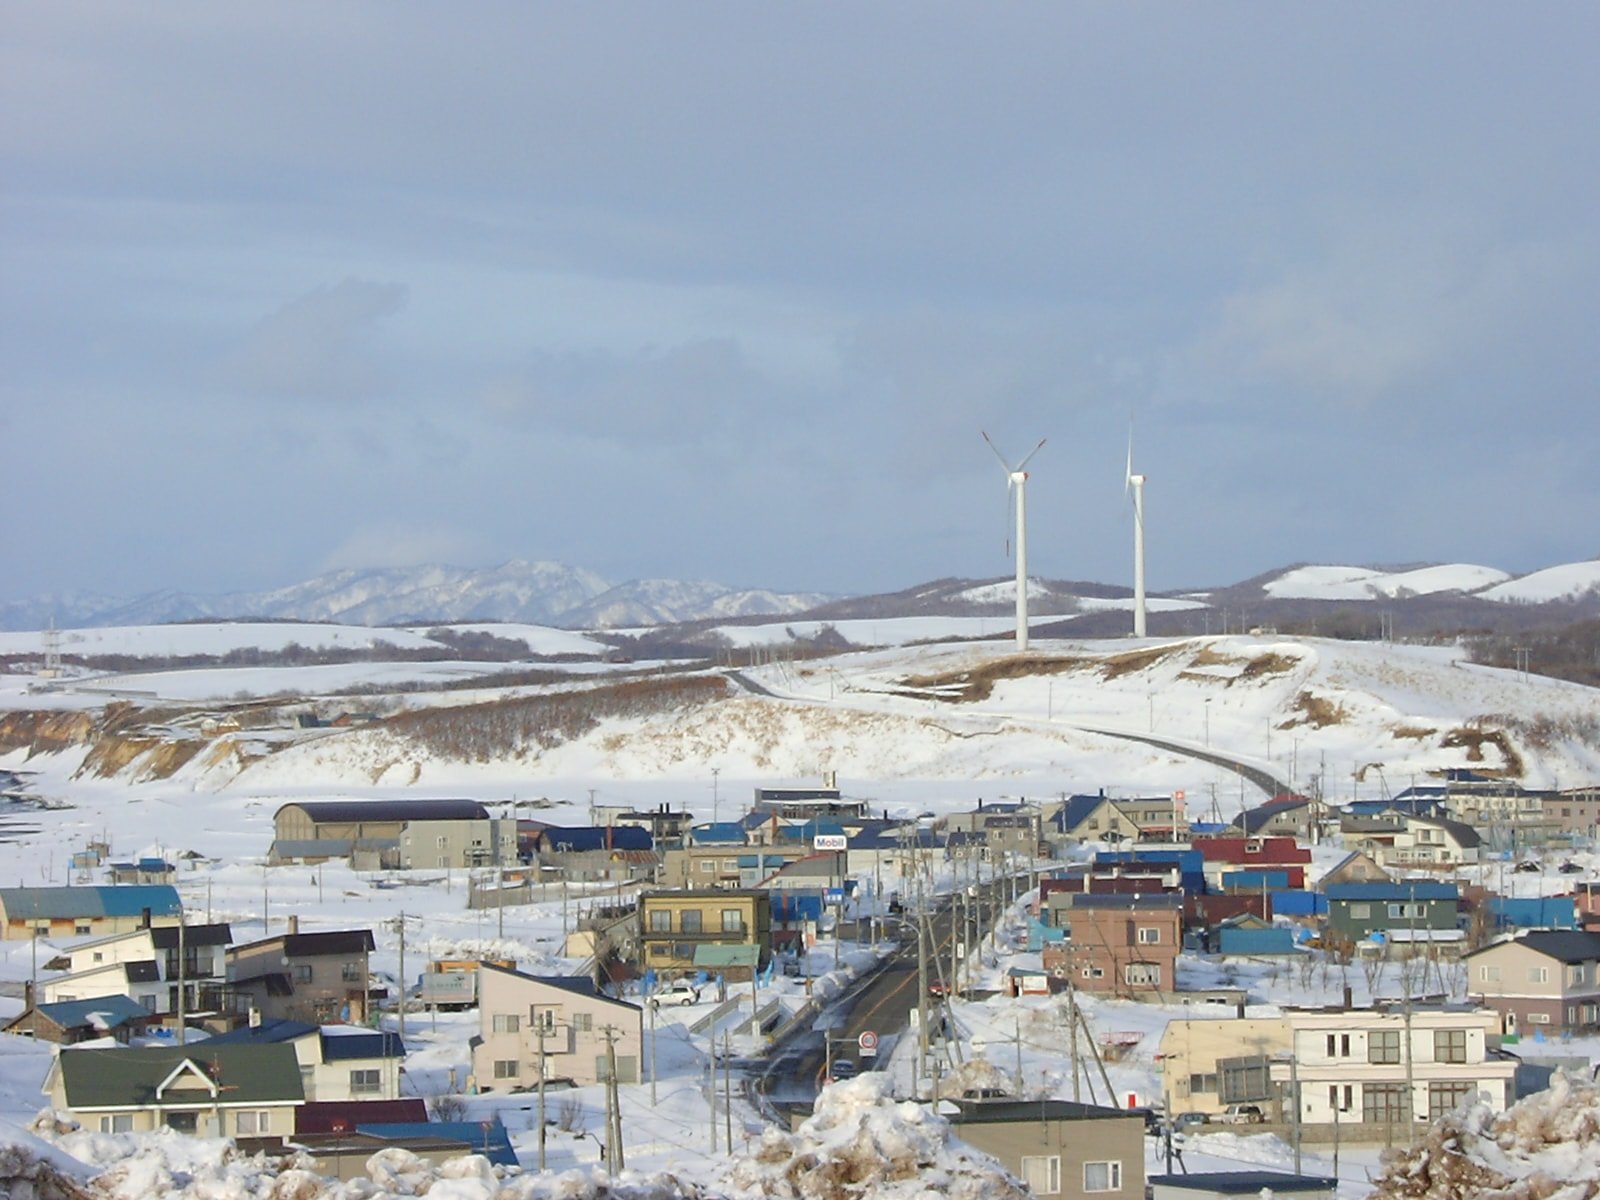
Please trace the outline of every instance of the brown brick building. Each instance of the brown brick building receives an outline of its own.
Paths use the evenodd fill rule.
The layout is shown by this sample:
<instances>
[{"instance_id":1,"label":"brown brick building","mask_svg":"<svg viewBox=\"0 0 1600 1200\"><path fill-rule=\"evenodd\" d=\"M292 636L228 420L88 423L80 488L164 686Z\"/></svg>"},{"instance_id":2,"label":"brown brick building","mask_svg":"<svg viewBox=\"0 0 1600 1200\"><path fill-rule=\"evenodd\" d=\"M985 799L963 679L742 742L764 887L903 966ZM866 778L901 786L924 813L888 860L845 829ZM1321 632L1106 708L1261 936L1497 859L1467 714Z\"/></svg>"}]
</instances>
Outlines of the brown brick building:
<instances>
[{"instance_id":1,"label":"brown brick building","mask_svg":"<svg viewBox=\"0 0 1600 1200\"><path fill-rule=\"evenodd\" d=\"M1175 963L1181 947L1182 895L1172 894L1141 896L1088 894L1076 897L1064 916L1068 932L1065 941L1044 947L1042 963L1053 979L1069 980L1072 986L1083 990L1119 995L1171 992L1175 987Z\"/></svg>"}]
</instances>

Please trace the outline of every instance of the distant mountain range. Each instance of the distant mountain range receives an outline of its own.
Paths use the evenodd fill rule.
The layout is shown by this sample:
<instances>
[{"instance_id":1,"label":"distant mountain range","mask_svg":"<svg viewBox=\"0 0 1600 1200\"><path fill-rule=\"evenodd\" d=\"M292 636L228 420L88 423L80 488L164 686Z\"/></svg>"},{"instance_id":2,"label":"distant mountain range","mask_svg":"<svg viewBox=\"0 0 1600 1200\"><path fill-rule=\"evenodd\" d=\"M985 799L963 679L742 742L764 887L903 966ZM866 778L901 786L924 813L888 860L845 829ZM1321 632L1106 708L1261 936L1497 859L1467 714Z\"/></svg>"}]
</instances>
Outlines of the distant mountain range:
<instances>
[{"instance_id":1,"label":"distant mountain range","mask_svg":"<svg viewBox=\"0 0 1600 1200\"><path fill-rule=\"evenodd\" d=\"M738 588L707 581L639 580L613 585L591 571L558 563L513 561L493 568L477 569L436 565L332 572L279 590L206 596L163 591L129 600L77 593L0 603L0 629L39 630L53 621L57 627L105 627L248 618L326 622L369 626L484 621L526 623L571 628L610 628L660 625L700 619L789 614L807 610L831 598L823 593L790 593Z\"/></svg>"},{"instance_id":2,"label":"distant mountain range","mask_svg":"<svg viewBox=\"0 0 1600 1200\"><path fill-rule=\"evenodd\" d=\"M589 570L558 563L516 561L479 569L435 565L331 572L299 584L264 592L207 596L164 591L130 599L73 593L0 604L0 630L126 626L205 620L267 619L324 622L369 626L472 622L517 622L573 629L617 629L806 615L811 619L1001 613L1015 603L1012 581L937 580L893 593L847 598L822 594L735 588L709 581L639 580L613 585ZM1438 564L1389 569L1296 565L1226 587L1164 594L1192 613L1201 607L1250 611L1252 620L1299 616L1332 606L1377 602L1432 610L1455 621L1491 611L1556 605L1600 613L1600 559L1559 565L1518 577L1496 569L1468 564ZM1081 613L1130 594L1125 586L1035 579L1029 584L1034 613ZM1126 618L1107 611L1096 623L1122 625ZM1171 603L1166 620L1194 622Z\"/></svg>"}]
</instances>

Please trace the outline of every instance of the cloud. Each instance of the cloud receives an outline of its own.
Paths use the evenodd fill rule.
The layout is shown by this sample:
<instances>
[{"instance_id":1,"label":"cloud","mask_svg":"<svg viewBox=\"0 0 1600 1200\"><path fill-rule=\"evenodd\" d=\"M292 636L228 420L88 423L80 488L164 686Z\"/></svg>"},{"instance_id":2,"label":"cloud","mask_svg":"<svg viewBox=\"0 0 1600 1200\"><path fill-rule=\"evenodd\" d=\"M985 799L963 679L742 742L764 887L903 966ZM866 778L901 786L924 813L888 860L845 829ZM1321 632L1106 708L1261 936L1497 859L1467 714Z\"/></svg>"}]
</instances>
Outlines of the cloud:
<instances>
[{"instance_id":1,"label":"cloud","mask_svg":"<svg viewBox=\"0 0 1600 1200\"><path fill-rule=\"evenodd\" d=\"M371 523L356 528L324 556L321 569L397 567L437 563L477 562L488 561L496 553L478 532L424 522L395 521Z\"/></svg>"},{"instance_id":2,"label":"cloud","mask_svg":"<svg viewBox=\"0 0 1600 1200\"><path fill-rule=\"evenodd\" d=\"M222 386L252 395L335 400L366 399L381 390L388 376L371 354L370 337L381 320L400 311L409 299L405 285L348 278L335 285L318 288L294 300L260 321L221 364L217 376Z\"/></svg>"},{"instance_id":3,"label":"cloud","mask_svg":"<svg viewBox=\"0 0 1600 1200\"><path fill-rule=\"evenodd\" d=\"M693 341L663 349L647 348L631 353L596 351L536 355L519 369L494 378L482 391L482 404L491 417L520 425L526 423L624 445L699 443L725 435L736 435L754 412L775 406L784 388L750 363L737 342L729 337Z\"/></svg>"}]
</instances>

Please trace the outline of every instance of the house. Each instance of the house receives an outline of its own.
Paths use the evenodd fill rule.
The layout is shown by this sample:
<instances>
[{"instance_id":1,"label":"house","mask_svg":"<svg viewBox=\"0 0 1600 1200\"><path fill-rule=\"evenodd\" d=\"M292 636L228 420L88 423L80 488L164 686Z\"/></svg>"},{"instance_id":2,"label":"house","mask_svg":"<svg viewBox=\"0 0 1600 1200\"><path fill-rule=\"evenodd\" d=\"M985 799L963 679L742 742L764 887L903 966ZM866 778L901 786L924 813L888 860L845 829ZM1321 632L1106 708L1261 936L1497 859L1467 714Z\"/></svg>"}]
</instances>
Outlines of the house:
<instances>
[{"instance_id":1,"label":"house","mask_svg":"<svg viewBox=\"0 0 1600 1200\"><path fill-rule=\"evenodd\" d=\"M1493 1008L1499 1015L1506 1034L1561 1034L1592 1030L1600 1025L1600 933L1572 930L1532 930L1497 940L1464 956L1468 969L1467 991L1470 1001Z\"/></svg>"},{"instance_id":2,"label":"house","mask_svg":"<svg viewBox=\"0 0 1600 1200\"><path fill-rule=\"evenodd\" d=\"M1167 842L1187 834L1187 826L1176 801L1169 797L1142 799L1113 799L1102 793L1094 795L1073 795L1062 803L1045 819L1042 832L1047 841L1058 851L1064 846L1084 841L1126 842L1147 840Z\"/></svg>"},{"instance_id":3,"label":"house","mask_svg":"<svg viewBox=\"0 0 1600 1200\"><path fill-rule=\"evenodd\" d=\"M306 1101L333 1102L398 1099L406 1049L397 1034L350 1025L319 1026L298 1021L276 1019L248 1025L212 1037L206 1045L289 1045L294 1049Z\"/></svg>"},{"instance_id":4,"label":"house","mask_svg":"<svg viewBox=\"0 0 1600 1200\"><path fill-rule=\"evenodd\" d=\"M1500 1028L1496 1014L1489 1011L1414 1008L1407 1010L1292 1011L1285 1015L1290 1031L1289 1054L1271 1062L1271 1074L1290 1106L1298 1088L1301 1127L1341 1125L1349 1140L1391 1140L1390 1126L1404 1127L1397 1140L1409 1141L1419 1122L1434 1122L1470 1099L1486 1103L1492 1111L1501 1112L1512 1103L1516 1060L1490 1056L1489 1049Z\"/></svg>"},{"instance_id":5,"label":"house","mask_svg":"<svg viewBox=\"0 0 1600 1200\"><path fill-rule=\"evenodd\" d=\"M1309 840L1317 833L1320 805L1311 798L1291 793L1283 793L1254 808L1245 810L1233 821L1233 828L1247 837L1286 837Z\"/></svg>"},{"instance_id":6,"label":"house","mask_svg":"<svg viewBox=\"0 0 1600 1200\"><path fill-rule=\"evenodd\" d=\"M669 975L688 972L703 964L701 950L708 947L754 946L757 962L763 966L771 951L771 906L766 890L702 888L673 891L644 892L639 899L641 962L646 969ZM734 968L727 974L729 979L749 979L747 968Z\"/></svg>"},{"instance_id":7,"label":"house","mask_svg":"<svg viewBox=\"0 0 1600 1200\"><path fill-rule=\"evenodd\" d=\"M138 886L84 886L0 888L0 931L7 940L24 940L36 937L102 936L133 931L144 926L177 924L182 916L181 902L174 886L165 884Z\"/></svg>"},{"instance_id":8,"label":"house","mask_svg":"<svg viewBox=\"0 0 1600 1200\"><path fill-rule=\"evenodd\" d=\"M1262 1170L1240 1170L1223 1172L1199 1172L1150 1176L1147 1182L1150 1200L1233 1200L1240 1197L1255 1198L1268 1195L1275 1200L1335 1200L1339 1180L1333 1177L1307 1176Z\"/></svg>"},{"instance_id":9,"label":"house","mask_svg":"<svg viewBox=\"0 0 1600 1200\"><path fill-rule=\"evenodd\" d=\"M1087 991L1127 995L1174 991L1176 959L1181 948L1182 897L1173 894L1152 896L1077 896L1067 915L1068 931L1064 941L1043 947L1041 964L1054 978L1069 979L1074 987Z\"/></svg>"},{"instance_id":10,"label":"house","mask_svg":"<svg viewBox=\"0 0 1600 1200\"><path fill-rule=\"evenodd\" d=\"M1342 834L1346 847L1365 851L1383 867L1389 869L1418 867L1447 870L1478 862L1482 839L1474 827L1459 821L1392 810L1349 823Z\"/></svg>"},{"instance_id":11,"label":"house","mask_svg":"<svg viewBox=\"0 0 1600 1200\"><path fill-rule=\"evenodd\" d=\"M1287 1052L1291 1039L1285 1017L1243 1017L1226 1019L1182 1019L1169 1021L1160 1040L1159 1055L1163 1076L1163 1091L1170 1111L1218 1115L1235 1103L1259 1103L1265 1113L1276 1095L1267 1066L1275 1056Z\"/></svg>"},{"instance_id":12,"label":"house","mask_svg":"<svg viewBox=\"0 0 1600 1200\"><path fill-rule=\"evenodd\" d=\"M43 1088L52 1107L78 1121L87 1130L112 1133L153 1131L165 1127L181 1133L280 1142L293 1134L295 1110L304 1099L294 1048L286 1045L216 1046L203 1042L187 1046L61 1050L49 1068Z\"/></svg>"},{"instance_id":13,"label":"house","mask_svg":"<svg viewBox=\"0 0 1600 1200\"><path fill-rule=\"evenodd\" d=\"M1291 837L1208 837L1195 840L1194 847L1201 854L1207 886L1216 891L1260 891L1269 888L1303 889L1305 885L1305 870L1311 859L1311 852Z\"/></svg>"},{"instance_id":14,"label":"house","mask_svg":"<svg viewBox=\"0 0 1600 1200\"><path fill-rule=\"evenodd\" d=\"M517 822L510 818L493 818L483 804L468 800L409 800L305 801L282 805L274 815L274 839L268 861L325 861L330 858L349 858L356 868L455 869L489 866L514 866L517 862Z\"/></svg>"},{"instance_id":15,"label":"house","mask_svg":"<svg viewBox=\"0 0 1600 1200\"><path fill-rule=\"evenodd\" d=\"M1429 881L1402 880L1394 883L1340 884L1326 888L1328 903L1327 933L1333 940L1344 942L1358 942L1374 933L1398 930L1456 930L1458 891L1454 884Z\"/></svg>"},{"instance_id":16,"label":"house","mask_svg":"<svg viewBox=\"0 0 1600 1200\"><path fill-rule=\"evenodd\" d=\"M479 971L479 1034L471 1040L474 1083L479 1091L524 1091L538 1086L540 1080L563 1079L587 1087L609 1077L608 1050L615 1055L617 1082L639 1083L643 1048L643 1015L638 1006L600 994L585 977L538 977L484 963Z\"/></svg>"},{"instance_id":17,"label":"house","mask_svg":"<svg viewBox=\"0 0 1600 1200\"><path fill-rule=\"evenodd\" d=\"M114 885L148 885L173 883L176 875L175 865L159 858L142 858L131 862L114 862L109 864L110 883Z\"/></svg>"},{"instance_id":18,"label":"house","mask_svg":"<svg viewBox=\"0 0 1600 1200\"><path fill-rule=\"evenodd\" d=\"M680 849L668 849L662 856L661 885L666 888L747 888L756 886L786 865L809 856L811 851L800 846L776 847L711 844L686 846Z\"/></svg>"},{"instance_id":19,"label":"house","mask_svg":"<svg viewBox=\"0 0 1600 1200\"><path fill-rule=\"evenodd\" d=\"M369 929L300 934L296 918L290 918L290 932L229 949L227 957L227 986L236 1012L254 1010L264 1019L289 1019L315 1023L365 1021L368 1011L368 961L375 944Z\"/></svg>"},{"instance_id":20,"label":"house","mask_svg":"<svg viewBox=\"0 0 1600 1200\"><path fill-rule=\"evenodd\" d=\"M143 1005L125 995L107 995L92 999L53 1003L35 1003L31 997L25 1000L24 1011L0 1027L3 1032L66 1045L109 1037L126 1044L130 1037L144 1033L152 1016Z\"/></svg>"},{"instance_id":21,"label":"house","mask_svg":"<svg viewBox=\"0 0 1600 1200\"><path fill-rule=\"evenodd\" d=\"M627 827L642 828L650 834L652 847L659 851L682 846L685 831L693 822L693 814L685 810L673 810L663 803L657 809L644 811L630 810L615 811L610 818L610 823L620 828Z\"/></svg>"},{"instance_id":22,"label":"house","mask_svg":"<svg viewBox=\"0 0 1600 1200\"><path fill-rule=\"evenodd\" d=\"M68 974L43 981L41 987L47 1001L60 1002L118 993L138 1000L150 1013L168 1018L179 1012L179 980L184 984L183 1012L191 1015L228 1009L223 984L226 972L226 950L231 938L231 928L225 923L191 925L187 924L138 929L72 946L63 956Z\"/></svg>"},{"instance_id":23,"label":"house","mask_svg":"<svg viewBox=\"0 0 1600 1200\"><path fill-rule=\"evenodd\" d=\"M575 882L621 882L654 881L661 862L653 847L650 833L646 829L626 826L559 827L519 821L519 854L540 869L542 879L560 879Z\"/></svg>"},{"instance_id":24,"label":"house","mask_svg":"<svg viewBox=\"0 0 1600 1200\"><path fill-rule=\"evenodd\" d=\"M859 818L865 816L866 802L843 798L839 789L830 782L821 787L758 787L754 789L752 808L772 812L782 820L806 820L822 818Z\"/></svg>"},{"instance_id":25,"label":"house","mask_svg":"<svg viewBox=\"0 0 1600 1200\"><path fill-rule=\"evenodd\" d=\"M1552 821L1557 833L1593 839L1600 837L1600 787L1591 784L1585 787L1563 790L1544 798L1543 809L1545 816Z\"/></svg>"},{"instance_id":26,"label":"house","mask_svg":"<svg viewBox=\"0 0 1600 1200\"><path fill-rule=\"evenodd\" d=\"M1141 1115L1120 1109L1053 1099L1022 1101L987 1100L955 1103L956 1112L946 1114L955 1135L968 1145L998 1160L1036 1196L1054 1196L1074 1200L1142 1200L1145 1194L1144 1123Z\"/></svg>"},{"instance_id":27,"label":"house","mask_svg":"<svg viewBox=\"0 0 1600 1200\"><path fill-rule=\"evenodd\" d=\"M1330 885L1345 883L1391 882L1393 877L1371 854L1362 850L1352 850L1322 877L1316 884L1318 891L1324 891Z\"/></svg>"}]
</instances>

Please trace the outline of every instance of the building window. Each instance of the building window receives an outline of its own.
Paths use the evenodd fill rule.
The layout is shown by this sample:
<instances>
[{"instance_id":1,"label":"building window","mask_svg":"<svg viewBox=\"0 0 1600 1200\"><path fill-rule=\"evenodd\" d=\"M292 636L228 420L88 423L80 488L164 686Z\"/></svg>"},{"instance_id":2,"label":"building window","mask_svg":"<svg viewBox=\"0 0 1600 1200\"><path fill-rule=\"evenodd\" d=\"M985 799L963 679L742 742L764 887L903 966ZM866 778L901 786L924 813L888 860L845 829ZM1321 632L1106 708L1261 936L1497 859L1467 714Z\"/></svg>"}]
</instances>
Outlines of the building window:
<instances>
[{"instance_id":1,"label":"building window","mask_svg":"<svg viewBox=\"0 0 1600 1200\"><path fill-rule=\"evenodd\" d=\"M519 1065L517 1060L494 1060L493 1065L493 1078L498 1079L513 1079L519 1077Z\"/></svg>"},{"instance_id":2,"label":"building window","mask_svg":"<svg viewBox=\"0 0 1600 1200\"><path fill-rule=\"evenodd\" d=\"M743 909L724 909L721 913L721 927L723 932L744 933L744 926Z\"/></svg>"},{"instance_id":3,"label":"building window","mask_svg":"<svg viewBox=\"0 0 1600 1200\"><path fill-rule=\"evenodd\" d=\"M1373 1064L1396 1064L1400 1063L1401 1033L1397 1030L1381 1030L1368 1033L1368 1063Z\"/></svg>"},{"instance_id":4,"label":"building window","mask_svg":"<svg viewBox=\"0 0 1600 1200\"><path fill-rule=\"evenodd\" d=\"M1141 944L1160 944L1160 927L1138 927L1137 932L1137 942Z\"/></svg>"},{"instance_id":5,"label":"building window","mask_svg":"<svg viewBox=\"0 0 1600 1200\"><path fill-rule=\"evenodd\" d=\"M1429 1116L1431 1120L1438 1120L1457 1108L1474 1094L1475 1089L1473 1083L1463 1082L1436 1082L1429 1084Z\"/></svg>"},{"instance_id":6,"label":"building window","mask_svg":"<svg viewBox=\"0 0 1600 1200\"><path fill-rule=\"evenodd\" d=\"M1387 907L1388 916L1392 919L1422 919L1425 915L1425 906L1420 903L1390 903Z\"/></svg>"},{"instance_id":7,"label":"building window","mask_svg":"<svg viewBox=\"0 0 1600 1200\"><path fill-rule=\"evenodd\" d=\"M1409 1117L1407 1086L1402 1083L1389 1084L1367 1084L1363 1086L1363 1121L1369 1123L1390 1123L1403 1121Z\"/></svg>"},{"instance_id":8,"label":"building window","mask_svg":"<svg viewBox=\"0 0 1600 1200\"><path fill-rule=\"evenodd\" d=\"M1434 1036L1434 1057L1436 1062L1463 1064L1467 1062L1467 1030L1436 1030Z\"/></svg>"},{"instance_id":9,"label":"building window","mask_svg":"<svg viewBox=\"0 0 1600 1200\"><path fill-rule=\"evenodd\" d=\"M1371 915L1371 905L1366 903L1352 903L1349 907L1349 915L1352 920L1361 920L1370 919Z\"/></svg>"},{"instance_id":10,"label":"building window","mask_svg":"<svg viewBox=\"0 0 1600 1200\"><path fill-rule=\"evenodd\" d=\"M363 969L361 962L345 962L341 969L341 979L345 982L364 982L366 973Z\"/></svg>"},{"instance_id":11,"label":"building window","mask_svg":"<svg viewBox=\"0 0 1600 1200\"><path fill-rule=\"evenodd\" d=\"M492 1015L492 1033L509 1033L514 1034L520 1031L520 1014L497 1013Z\"/></svg>"},{"instance_id":12,"label":"building window","mask_svg":"<svg viewBox=\"0 0 1600 1200\"><path fill-rule=\"evenodd\" d=\"M1161 987L1161 968L1159 964L1147 963L1130 963L1125 968L1125 981L1129 986L1142 987Z\"/></svg>"},{"instance_id":13,"label":"building window","mask_svg":"<svg viewBox=\"0 0 1600 1200\"><path fill-rule=\"evenodd\" d=\"M1342 1085L1342 1096L1340 1085L1330 1085L1328 1089L1328 1102L1330 1110L1342 1113L1351 1111L1353 1103L1353 1085Z\"/></svg>"},{"instance_id":14,"label":"building window","mask_svg":"<svg viewBox=\"0 0 1600 1200\"><path fill-rule=\"evenodd\" d=\"M1548 968L1544 966L1536 966L1527 968L1527 982L1540 984L1548 982Z\"/></svg>"},{"instance_id":15,"label":"building window","mask_svg":"<svg viewBox=\"0 0 1600 1200\"><path fill-rule=\"evenodd\" d=\"M703 873L714 873L716 869L716 861L711 859L706 859L699 862L699 870Z\"/></svg>"},{"instance_id":16,"label":"building window","mask_svg":"<svg viewBox=\"0 0 1600 1200\"><path fill-rule=\"evenodd\" d=\"M1189 1082L1191 1093L1210 1093L1215 1094L1218 1090L1218 1077L1216 1073L1195 1073L1190 1075Z\"/></svg>"},{"instance_id":17,"label":"building window","mask_svg":"<svg viewBox=\"0 0 1600 1200\"><path fill-rule=\"evenodd\" d=\"M294 982L300 984L311 983L313 974L311 964L302 963L293 965L293 976Z\"/></svg>"},{"instance_id":18,"label":"building window","mask_svg":"<svg viewBox=\"0 0 1600 1200\"><path fill-rule=\"evenodd\" d=\"M437 847L442 849L448 847L448 838L444 835L437 836L436 843Z\"/></svg>"},{"instance_id":19,"label":"building window","mask_svg":"<svg viewBox=\"0 0 1600 1200\"><path fill-rule=\"evenodd\" d=\"M377 1069L357 1069L349 1071L350 1089L352 1095L375 1094L381 1092L381 1072Z\"/></svg>"},{"instance_id":20,"label":"building window","mask_svg":"<svg viewBox=\"0 0 1600 1200\"><path fill-rule=\"evenodd\" d=\"M1530 1012L1526 1014L1526 1021L1531 1024L1547 1025L1552 1023L1550 1014L1541 1012Z\"/></svg>"},{"instance_id":21,"label":"building window","mask_svg":"<svg viewBox=\"0 0 1600 1200\"><path fill-rule=\"evenodd\" d=\"M694 909L689 909L681 911L680 918L680 932L685 933L702 933L702 914L700 910Z\"/></svg>"},{"instance_id":22,"label":"building window","mask_svg":"<svg viewBox=\"0 0 1600 1200\"><path fill-rule=\"evenodd\" d=\"M1479 978L1480 982L1499 982L1501 977L1499 965L1480 965L1479 970Z\"/></svg>"},{"instance_id":23,"label":"building window","mask_svg":"<svg viewBox=\"0 0 1600 1200\"><path fill-rule=\"evenodd\" d=\"M1268 1058L1262 1056L1241 1056L1218 1060L1219 1088L1219 1099L1226 1104L1268 1099L1273 1095Z\"/></svg>"},{"instance_id":24,"label":"building window","mask_svg":"<svg viewBox=\"0 0 1600 1200\"><path fill-rule=\"evenodd\" d=\"M650 911L649 918L650 931L656 933L666 933L671 932L671 911L662 909Z\"/></svg>"},{"instance_id":25,"label":"building window","mask_svg":"<svg viewBox=\"0 0 1600 1200\"><path fill-rule=\"evenodd\" d=\"M1122 1165L1120 1161L1096 1161L1085 1163L1083 1173L1083 1191L1088 1192L1099 1192L1120 1191L1122 1187Z\"/></svg>"},{"instance_id":26,"label":"building window","mask_svg":"<svg viewBox=\"0 0 1600 1200\"><path fill-rule=\"evenodd\" d=\"M1060 1194L1060 1156L1023 1156L1021 1160L1021 1175L1029 1190L1037 1195Z\"/></svg>"},{"instance_id":27,"label":"building window","mask_svg":"<svg viewBox=\"0 0 1600 1200\"><path fill-rule=\"evenodd\" d=\"M101 1117L99 1123L100 1133L122 1133L133 1132L133 1114L114 1114Z\"/></svg>"},{"instance_id":28,"label":"building window","mask_svg":"<svg viewBox=\"0 0 1600 1200\"><path fill-rule=\"evenodd\" d=\"M1587 969L1585 964L1578 964L1568 967L1568 985L1583 985L1587 983Z\"/></svg>"},{"instance_id":29,"label":"building window","mask_svg":"<svg viewBox=\"0 0 1600 1200\"><path fill-rule=\"evenodd\" d=\"M571 1027L576 1032L593 1032L593 1013L580 1012L572 1014Z\"/></svg>"}]
</instances>

